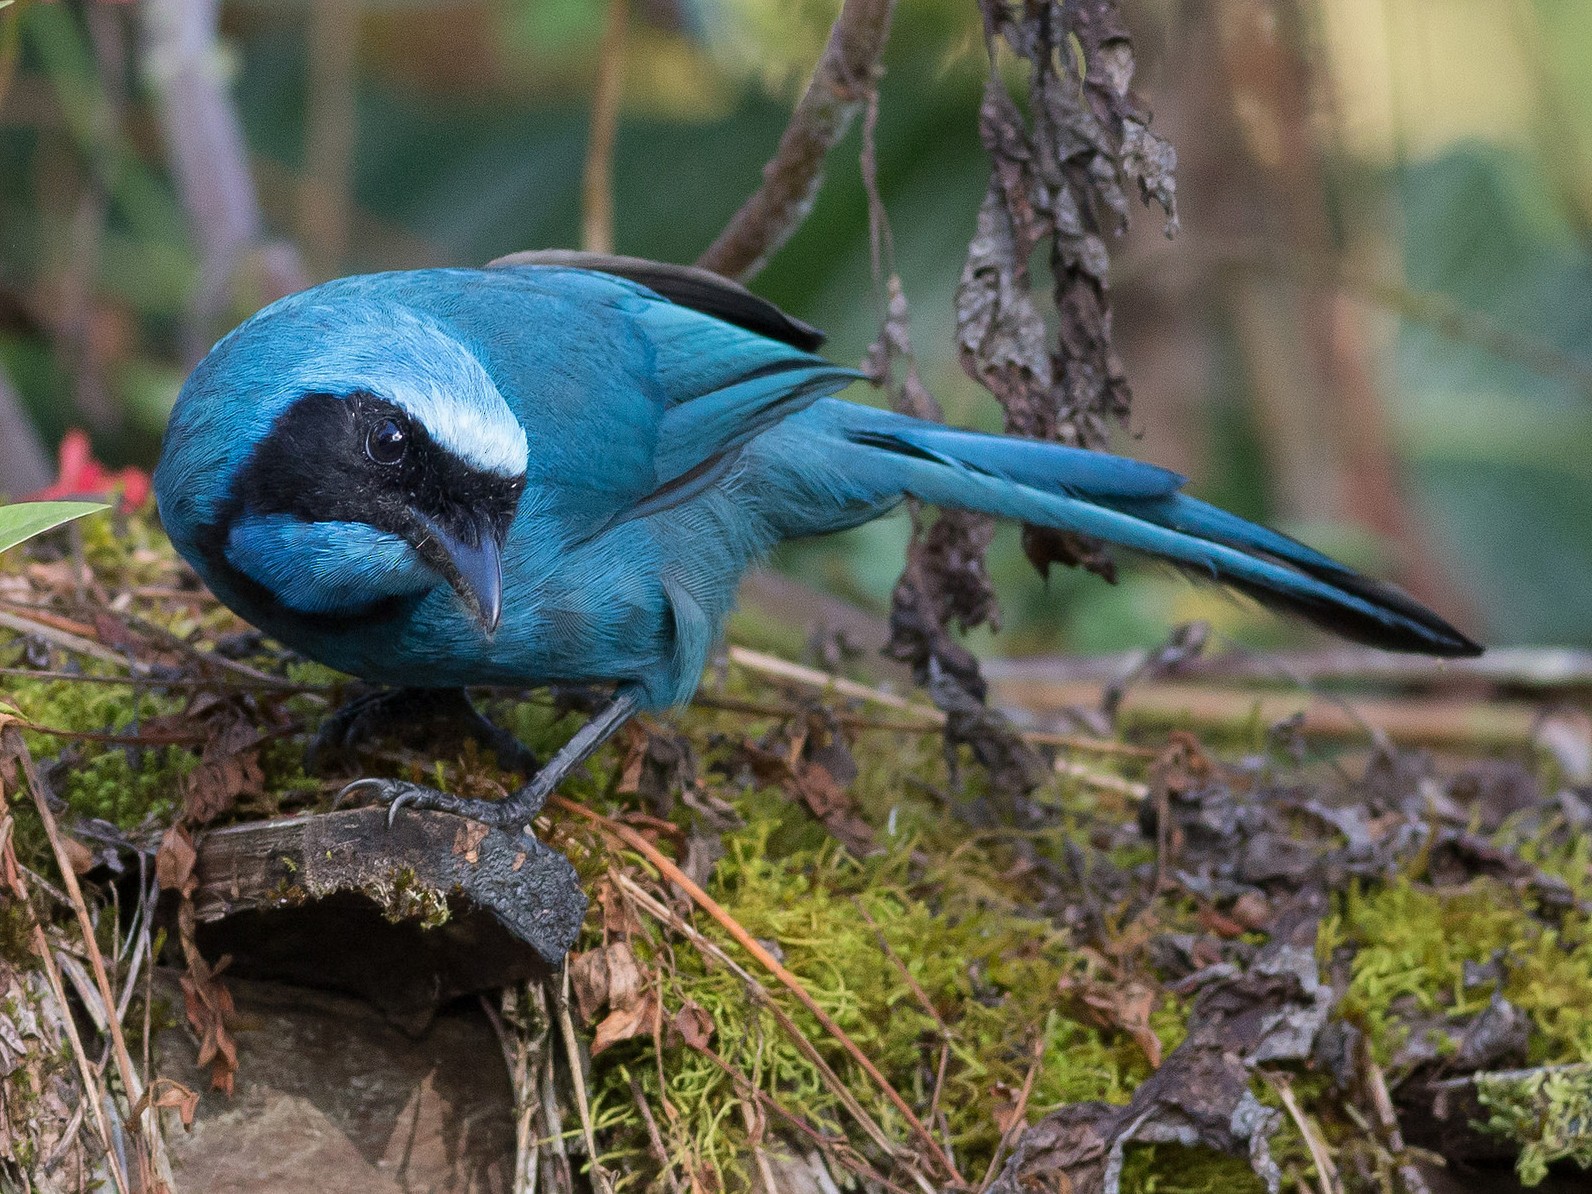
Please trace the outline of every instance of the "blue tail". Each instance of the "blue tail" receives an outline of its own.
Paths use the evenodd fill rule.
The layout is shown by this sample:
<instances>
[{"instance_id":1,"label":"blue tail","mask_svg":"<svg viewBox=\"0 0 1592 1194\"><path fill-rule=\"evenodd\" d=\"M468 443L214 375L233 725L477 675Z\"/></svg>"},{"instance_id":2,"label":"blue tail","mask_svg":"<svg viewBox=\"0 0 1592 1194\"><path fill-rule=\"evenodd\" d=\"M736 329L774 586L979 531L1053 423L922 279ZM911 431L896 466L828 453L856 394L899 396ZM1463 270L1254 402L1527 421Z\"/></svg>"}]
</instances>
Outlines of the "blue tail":
<instances>
[{"instance_id":1,"label":"blue tail","mask_svg":"<svg viewBox=\"0 0 1592 1194\"><path fill-rule=\"evenodd\" d=\"M828 398L816 403L812 413L837 441L848 471L863 477L881 500L891 491L942 506L972 510L1090 536L1167 561L1194 578L1213 581L1249 595L1270 608L1298 616L1350 640L1390 650L1449 657L1480 655L1480 646L1400 590L1367 577L1293 539L1179 493L1186 478L1162 468L1116 456L1030 440L984 435L928 423Z\"/></svg>"}]
</instances>

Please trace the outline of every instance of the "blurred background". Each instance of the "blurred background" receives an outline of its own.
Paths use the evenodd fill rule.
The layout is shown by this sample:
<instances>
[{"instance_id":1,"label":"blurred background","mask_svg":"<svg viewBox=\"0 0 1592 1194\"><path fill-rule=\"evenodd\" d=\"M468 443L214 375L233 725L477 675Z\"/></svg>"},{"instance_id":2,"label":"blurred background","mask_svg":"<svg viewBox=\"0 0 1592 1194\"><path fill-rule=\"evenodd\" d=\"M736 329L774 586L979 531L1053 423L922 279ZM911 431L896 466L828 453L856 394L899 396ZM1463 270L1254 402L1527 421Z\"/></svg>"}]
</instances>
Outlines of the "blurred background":
<instances>
[{"instance_id":1,"label":"blurred background","mask_svg":"<svg viewBox=\"0 0 1592 1194\"><path fill-rule=\"evenodd\" d=\"M1592 3L1568 0L1125 0L1139 61L1137 88L1178 150L1182 234L1169 241L1148 209L1114 250L1116 337L1135 391L1134 417L1116 447L1189 473L1196 493L1396 579L1488 643L1592 643ZM578 246L590 106L609 12L607 0L312 0L76 2L12 1L0 17L0 489L18 497L51 480L62 434L80 426L107 465L152 467L165 417L187 368L217 336L270 295L314 279L373 269L476 264L518 248ZM835 16L835 0L636 0L625 41L613 184L617 252L692 261L755 186ZM998 405L963 375L954 358L952 297L989 171L975 119L987 62L974 0L900 0L879 101L878 165L924 378L953 421L997 429ZM1152 570L1130 570L1115 589L1070 571L1041 582L1007 529L991 555L1005 625L973 636L982 652L1103 651L1160 641L1171 622L1203 617L1240 641L1274 646L1306 633ZM831 157L827 184L809 220L756 280L754 288L830 332L832 356L858 361L880 325L856 129ZM884 613L910 528L904 516L780 552L777 567L862 608ZM236 105L249 170L227 170L227 127L210 119L216 95Z\"/></svg>"}]
</instances>

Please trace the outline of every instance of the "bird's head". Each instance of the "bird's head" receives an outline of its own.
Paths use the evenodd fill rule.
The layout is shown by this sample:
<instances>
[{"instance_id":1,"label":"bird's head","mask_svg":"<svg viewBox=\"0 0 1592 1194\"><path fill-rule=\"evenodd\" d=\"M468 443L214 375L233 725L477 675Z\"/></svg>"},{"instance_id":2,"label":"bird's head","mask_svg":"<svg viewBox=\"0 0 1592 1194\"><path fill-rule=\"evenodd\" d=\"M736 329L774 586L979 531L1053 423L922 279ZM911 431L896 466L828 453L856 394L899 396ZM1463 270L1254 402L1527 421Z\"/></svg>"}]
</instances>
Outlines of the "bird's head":
<instances>
[{"instance_id":1,"label":"bird's head","mask_svg":"<svg viewBox=\"0 0 1592 1194\"><path fill-rule=\"evenodd\" d=\"M186 385L174 413L155 483L163 517L178 546L214 584L214 573L240 573L278 604L300 614L356 615L386 601L448 584L485 634L496 630L502 607L502 553L525 486L527 443L524 430L475 356L439 326L400 310L290 301L263 312L219 344Z\"/></svg>"}]
</instances>

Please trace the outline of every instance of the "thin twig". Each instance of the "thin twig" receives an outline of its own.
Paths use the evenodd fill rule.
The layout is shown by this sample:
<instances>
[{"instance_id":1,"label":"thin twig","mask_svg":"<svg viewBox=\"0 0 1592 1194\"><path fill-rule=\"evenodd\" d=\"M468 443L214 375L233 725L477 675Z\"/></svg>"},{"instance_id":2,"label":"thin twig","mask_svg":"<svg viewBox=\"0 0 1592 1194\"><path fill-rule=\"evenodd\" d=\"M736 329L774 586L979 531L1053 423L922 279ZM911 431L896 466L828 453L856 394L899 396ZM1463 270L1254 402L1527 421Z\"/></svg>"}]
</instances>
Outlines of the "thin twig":
<instances>
[{"instance_id":1,"label":"thin twig","mask_svg":"<svg viewBox=\"0 0 1592 1194\"><path fill-rule=\"evenodd\" d=\"M39 638L71 653L83 655L122 667L130 668L135 674L144 675L151 669L146 665L128 660L122 655L78 634L57 628L36 618L26 618L5 610L0 610L0 628Z\"/></svg>"},{"instance_id":2,"label":"thin twig","mask_svg":"<svg viewBox=\"0 0 1592 1194\"><path fill-rule=\"evenodd\" d=\"M13 721L20 729L48 736L115 746L199 745L209 741L212 735L203 731L144 734L119 734L72 730L39 724L24 720Z\"/></svg>"},{"instance_id":3,"label":"thin twig","mask_svg":"<svg viewBox=\"0 0 1592 1194\"><path fill-rule=\"evenodd\" d=\"M944 714L934 707L911 701L896 694L746 647L731 645L727 652L730 662L760 675L815 690L834 693L843 698L867 702L910 713L937 726L944 724Z\"/></svg>"},{"instance_id":4,"label":"thin twig","mask_svg":"<svg viewBox=\"0 0 1592 1194\"><path fill-rule=\"evenodd\" d=\"M763 1188L763 1194L782 1194L781 1188L775 1178L762 1143L766 1122L756 1100L738 1099L747 1134L747 1146L751 1153Z\"/></svg>"},{"instance_id":5,"label":"thin twig","mask_svg":"<svg viewBox=\"0 0 1592 1194\"><path fill-rule=\"evenodd\" d=\"M1381 1137L1381 1141L1405 1186L1406 1194L1431 1194L1428 1185L1408 1156L1405 1143L1383 1072L1372 1055L1369 1039L1362 1037L1355 1052L1362 1081Z\"/></svg>"},{"instance_id":6,"label":"thin twig","mask_svg":"<svg viewBox=\"0 0 1592 1194\"><path fill-rule=\"evenodd\" d=\"M594 1130L587 1093L587 1078L581 1058L578 1040L570 1010L570 981L567 960L554 981L553 991L556 1014L567 1056L577 1111L587 1149L592 1181L599 1194L608 1194L612 1187L607 1173L599 1163Z\"/></svg>"},{"instance_id":7,"label":"thin twig","mask_svg":"<svg viewBox=\"0 0 1592 1194\"><path fill-rule=\"evenodd\" d=\"M731 646L728 653L731 662L754 673L851 699L873 703L911 713L922 720L916 725L875 724L872 728L887 728L904 732L937 733L943 729L947 717L942 711L860 683L743 647ZM1153 758L1156 751L1111 740L1042 731L1018 731L1019 736L1033 745L1052 746L1087 752L1145 759ZM1056 771L1094 787L1141 802L1148 795L1145 786L1070 760L1057 760Z\"/></svg>"},{"instance_id":8,"label":"thin twig","mask_svg":"<svg viewBox=\"0 0 1592 1194\"><path fill-rule=\"evenodd\" d=\"M850 901L871 929L882 951L893 965L920 1005L935 1024L942 1039L948 1042L952 1039L951 1031L927 994L890 945L881 927L858 898L854 895Z\"/></svg>"},{"instance_id":9,"label":"thin twig","mask_svg":"<svg viewBox=\"0 0 1592 1194\"><path fill-rule=\"evenodd\" d=\"M324 695L334 690L334 685L296 683L284 680L267 683L225 681L218 678L170 677L147 675L124 675L108 676L52 670L38 670L22 667L0 667L0 675L40 681L61 681L77 683L119 685L139 688L180 690L195 689L222 692L276 692L288 695L302 694Z\"/></svg>"},{"instance_id":10,"label":"thin twig","mask_svg":"<svg viewBox=\"0 0 1592 1194\"><path fill-rule=\"evenodd\" d=\"M940 1048L936 1068L935 1082L925 1122L933 1125L936 1120L943 1091L953 1044L953 1034L933 1002L889 943L881 927L858 898L853 895L852 903L872 929L878 943L920 1005L935 1024L940 1038ZM950 1143L947 1137L946 1150L950 1157Z\"/></svg>"},{"instance_id":11,"label":"thin twig","mask_svg":"<svg viewBox=\"0 0 1592 1194\"><path fill-rule=\"evenodd\" d=\"M825 1154L831 1156L843 1166L866 1181L875 1183L895 1194L911 1194L908 1190L880 1174L864 1161L848 1155L849 1150L843 1147L843 1142L828 1138L801 1117L783 1106L717 1054L702 1046L694 1051L716 1066L736 1085L741 1087L765 1109L774 1112L809 1140Z\"/></svg>"},{"instance_id":12,"label":"thin twig","mask_svg":"<svg viewBox=\"0 0 1592 1194\"><path fill-rule=\"evenodd\" d=\"M617 875L616 882L644 911L688 940L705 956L724 966L744 984L750 997L758 1007L768 1011L802 1054L816 1068L821 1080L861 1128L886 1155L897 1157L899 1149L840 1079L833 1069L758 980L724 951L661 901L655 899L626 875Z\"/></svg>"},{"instance_id":13,"label":"thin twig","mask_svg":"<svg viewBox=\"0 0 1592 1194\"><path fill-rule=\"evenodd\" d=\"M1150 796L1149 785L1096 770L1074 761L1058 758L1054 768L1057 774L1070 778L1088 787L1122 796L1140 804Z\"/></svg>"},{"instance_id":14,"label":"thin twig","mask_svg":"<svg viewBox=\"0 0 1592 1194\"><path fill-rule=\"evenodd\" d=\"M1308 1120L1293 1091L1291 1080L1284 1074L1262 1069L1259 1073L1276 1093L1305 1141L1316 1171L1321 1194L1338 1194L1341 1190L1336 1167L1331 1159L1326 1141L1321 1138L1321 1132Z\"/></svg>"},{"instance_id":15,"label":"thin twig","mask_svg":"<svg viewBox=\"0 0 1592 1194\"><path fill-rule=\"evenodd\" d=\"M659 1127L639 1080L632 1074L627 1074L629 1088L635 1105L642 1118L647 1131L653 1155L673 1194L684 1194L676 1175Z\"/></svg>"},{"instance_id":16,"label":"thin twig","mask_svg":"<svg viewBox=\"0 0 1592 1194\"><path fill-rule=\"evenodd\" d=\"M529 982L505 988L501 995L501 1015L483 995L481 1004L499 1039L513 1090L515 1117L515 1151L513 1173L513 1194L532 1194L537 1184L540 1146L532 1125L539 1107L538 1082L543 1047L547 1039L549 1026L544 1015L539 1035L533 1035L529 1009L533 998L546 998Z\"/></svg>"},{"instance_id":17,"label":"thin twig","mask_svg":"<svg viewBox=\"0 0 1592 1194\"><path fill-rule=\"evenodd\" d=\"M146 73L152 82L174 180L200 249L201 277L197 295L197 322L206 325L225 310L236 268L252 248L268 248L261 256L264 297L268 300L303 288L308 278L295 250L288 244L265 245L265 226L250 169L241 121L227 91L217 34L219 0L148 0L138 8L143 22ZM203 326L193 329L188 353L196 358L208 342Z\"/></svg>"},{"instance_id":18,"label":"thin twig","mask_svg":"<svg viewBox=\"0 0 1592 1194\"><path fill-rule=\"evenodd\" d=\"M628 37L629 0L609 0L607 19L601 43L590 118L588 146L584 165L582 193L583 205L582 247L589 252L612 253L614 246L613 158L619 111L621 104Z\"/></svg>"},{"instance_id":19,"label":"thin twig","mask_svg":"<svg viewBox=\"0 0 1592 1194\"><path fill-rule=\"evenodd\" d=\"M1229 651L1181 661L1176 672L1179 679L1202 679L1275 681L1283 668L1289 678L1312 683L1378 684L1429 687L1472 687L1478 682L1533 689L1592 688L1592 650L1549 647L1490 648L1484 656L1464 659L1438 659L1394 654L1372 648L1338 646L1314 650L1275 652ZM1142 653L1128 652L1093 656L1037 656L1019 659L984 660L984 673L995 683L1108 683L1119 677Z\"/></svg>"},{"instance_id":20,"label":"thin twig","mask_svg":"<svg viewBox=\"0 0 1592 1194\"><path fill-rule=\"evenodd\" d=\"M1018 734L1031 744L1056 747L1088 753L1148 760L1153 759L1158 752L1152 748L1131 745L1107 738L1040 730L1020 729ZM834 715L847 729L915 735L937 735L943 731L945 717L941 711L912 707L917 711L939 719L916 722L873 718L836 710ZM699 691L692 699L693 706L787 720L802 715L803 709L716 695ZM790 663L808 674L813 683L828 688L838 677ZM864 699L878 702L897 699L892 693L863 687L870 695ZM737 650L736 662L753 670L761 668L748 665ZM806 684L808 677L800 677L797 682ZM761 653L747 652L757 658Z\"/></svg>"},{"instance_id":21,"label":"thin twig","mask_svg":"<svg viewBox=\"0 0 1592 1194\"><path fill-rule=\"evenodd\" d=\"M357 0L313 0L309 7L308 74L304 126L304 175L299 190L298 229L310 263L323 277L334 273L347 248L352 206L352 172L357 131L356 67L360 26L360 6Z\"/></svg>"},{"instance_id":22,"label":"thin twig","mask_svg":"<svg viewBox=\"0 0 1592 1194\"><path fill-rule=\"evenodd\" d=\"M822 55L771 160L764 166L762 186L748 198L696 264L741 281L755 274L806 218L821 185L824 159L845 134L872 87L890 30L894 0L844 0Z\"/></svg>"},{"instance_id":23,"label":"thin twig","mask_svg":"<svg viewBox=\"0 0 1592 1194\"><path fill-rule=\"evenodd\" d=\"M62 978L43 926L33 911L12 844L13 819L4 800L0 798L0 867L4 872L13 896L27 913L30 920L34 951L43 968L76 1064L83 1092L83 1100L91 1109L107 1165L119 1194L129 1194L129 1188L112 1141L103 1103L98 1096L98 1087L66 995Z\"/></svg>"},{"instance_id":24,"label":"thin twig","mask_svg":"<svg viewBox=\"0 0 1592 1194\"><path fill-rule=\"evenodd\" d=\"M0 604L9 608L0 610L0 627L46 639L65 649L130 668L141 678L152 670L149 664L127 658L127 654L106 647L88 636L97 632L93 626L32 603L0 599ZM219 654L203 651L164 628L125 612L117 615L126 622L128 629L141 632L207 670L229 673L259 686L287 690L311 690ZM179 680L157 682L177 686L190 681ZM95 679L72 675L71 679Z\"/></svg>"},{"instance_id":25,"label":"thin twig","mask_svg":"<svg viewBox=\"0 0 1592 1194\"><path fill-rule=\"evenodd\" d=\"M1353 740L1365 738L1367 725L1397 744L1461 750L1525 746L1533 743L1541 714L1537 706L1526 701L1451 697L1354 699L1352 717L1335 701L1309 693L1222 686L1207 683L1155 682L1138 685L1125 695L1119 713L1127 724L1222 730L1279 723L1303 714L1297 729L1308 738ZM993 703L1045 713L1087 707L1098 699L1098 686L1092 683L1028 682L991 678Z\"/></svg>"},{"instance_id":26,"label":"thin twig","mask_svg":"<svg viewBox=\"0 0 1592 1194\"><path fill-rule=\"evenodd\" d=\"M117 1005L94 930L94 925L57 823L46 796L46 790L17 727L12 725L5 728L7 750L19 760L35 807L43 824L62 874L63 884L77 917L98 993L106 1011L107 1025L118 1071L130 1109L137 1109L143 1094L143 1086L127 1045L120 1021L114 1013ZM172 1185L156 1112L147 1107L135 1115L149 1158L161 1178Z\"/></svg>"},{"instance_id":27,"label":"thin twig","mask_svg":"<svg viewBox=\"0 0 1592 1194\"><path fill-rule=\"evenodd\" d=\"M988 1189L997 1174L1002 1157L1013 1138L1022 1127L1026 1127L1026 1112L1038 1071L1042 1062L1045 1046L1045 1035L1043 1031L1035 1033L1035 1037L1030 1046L1031 1060L1012 1112L1011 1118L997 1143L978 1189L982 1191Z\"/></svg>"},{"instance_id":28,"label":"thin twig","mask_svg":"<svg viewBox=\"0 0 1592 1194\"><path fill-rule=\"evenodd\" d=\"M1498 1071L1480 1071L1434 1082L1430 1086L1436 1090L1457 1090L1479 1085L1483 1082L1523 1082L1536 1078L1567 1074L1592 1078L1592 1063L1577 1062Z\"/></svg>"},{"instance_id":29,"label":"thin twig","mask_svg":"<svg viewBox=\"0 0 1592 1194\"><path fill-rule=\"evenodd\" d=\"M647 859L651 864L713 918L750 955L792 993L862 1069L895 1108L945 1171L958 1185L966 1184L947 1154L910 1106L861 1048L820 1005L799 980L741 925L732 915L641 834L586 807L555 795L549 799L559 808L585 818Z\"/></svg>"}]
</instances>

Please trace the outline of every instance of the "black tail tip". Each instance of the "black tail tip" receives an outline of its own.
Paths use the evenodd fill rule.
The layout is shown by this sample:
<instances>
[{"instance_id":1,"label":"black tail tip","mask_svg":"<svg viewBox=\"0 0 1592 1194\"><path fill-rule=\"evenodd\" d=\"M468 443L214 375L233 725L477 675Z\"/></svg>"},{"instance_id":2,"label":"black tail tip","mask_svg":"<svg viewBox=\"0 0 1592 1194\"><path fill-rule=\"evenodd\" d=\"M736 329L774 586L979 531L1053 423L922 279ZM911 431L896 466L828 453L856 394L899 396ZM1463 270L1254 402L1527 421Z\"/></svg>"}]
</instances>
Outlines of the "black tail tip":
<instances>
[{"instance_id":1,"label":"black tail tip","mask_svg":"<svg viewBox=\"0 0 1592 1194\"><path fill-rule=\"evenodd\" d=\"M1486 648L1450 626L1444 626L1449 633L1440 644L1411 648L1439 658L1474 658L1483 655Z\"/></svg>"},{"instance_id":2,"label":"black tail tip","mask_svg":"<svg viewBox=\"0 0 1592 1194\"><path fill-rule=\"evenodd\" d=\"M1377 581L1344 568L1327 574L1316 572L1316 578L1326 580L1354 600L1347 600L1319 591L1309 592L1250 584L1227 576L1221 579L1273 608L1300 617L1344 639L1393 652L1441 658L1475 658L1486 649L1424 605L1393 585Z\"/></svg>"}]
</instances>

